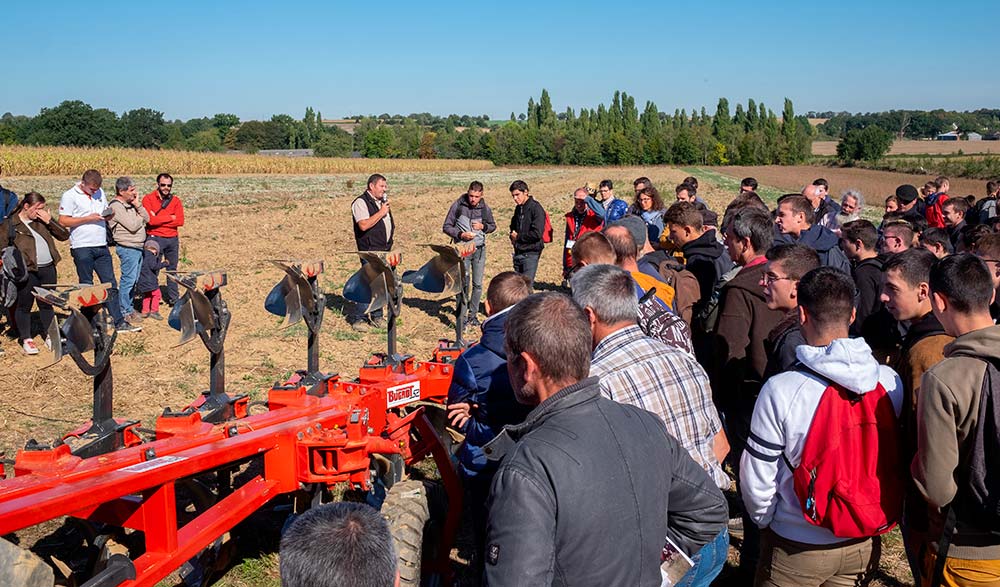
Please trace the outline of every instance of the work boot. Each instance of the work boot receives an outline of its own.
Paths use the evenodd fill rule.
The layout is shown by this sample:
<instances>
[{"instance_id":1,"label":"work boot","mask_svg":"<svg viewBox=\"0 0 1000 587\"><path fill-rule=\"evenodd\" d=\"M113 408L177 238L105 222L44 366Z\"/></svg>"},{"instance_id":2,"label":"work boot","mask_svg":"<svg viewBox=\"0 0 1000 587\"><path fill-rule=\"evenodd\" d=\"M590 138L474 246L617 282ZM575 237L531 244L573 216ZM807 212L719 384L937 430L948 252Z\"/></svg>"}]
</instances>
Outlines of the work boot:
<instances>
[{"instance_id":1,"label":"work boot","mask_svg":"<svg viewBox=\"0 0 1000 587\"><path fill-rule=\"evenodd\" d=\"M350 325L353 330L357 332L364 333L369 332L370 328L369 324L363 320L359 320L350 324Z\"/></svg>"}]
</instances>

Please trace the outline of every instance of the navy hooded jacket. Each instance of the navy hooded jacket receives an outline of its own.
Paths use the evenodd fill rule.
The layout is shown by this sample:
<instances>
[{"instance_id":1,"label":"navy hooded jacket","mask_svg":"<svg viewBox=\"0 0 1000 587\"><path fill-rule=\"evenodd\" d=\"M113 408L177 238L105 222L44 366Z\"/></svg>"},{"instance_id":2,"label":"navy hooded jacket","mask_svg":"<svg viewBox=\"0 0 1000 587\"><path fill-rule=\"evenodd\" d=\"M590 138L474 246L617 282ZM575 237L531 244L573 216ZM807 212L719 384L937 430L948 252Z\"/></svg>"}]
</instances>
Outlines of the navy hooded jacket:
<instances>
[{"instance_id":1,"label":"navy hooded jacket","mask_svg":"<svg viewBox=\"0 0 1000 587\"><path fill-rule=\"evenodd\" d=\"M471 478L486 469L487 460L482 447L496 436L505 425L523 422L531 408L517 402L509 378L504 347L505 326L509 309L490 316L482 325L483 332L479 343L462 353L454 366L453 376L448 396L448 404L466 402L477 405L471 412L471 416L465 427L465 440L457 455L462 473Z\"/></svg>"},{"instance_id":2,"label":"navy hooded jacket","mask_svg":"<svg viewBox=\"0 0 1000 587\"><path fill-rule=\"evenodd\" d=\"M828 229L817 224L813 224L806 230L802 231L797 240L792 234L776 234L775 244L802 244L814 249L819 254L820 265L836 268L851 276L850 263L839 246L839 237Z\"/></svg>"}]
</instances>

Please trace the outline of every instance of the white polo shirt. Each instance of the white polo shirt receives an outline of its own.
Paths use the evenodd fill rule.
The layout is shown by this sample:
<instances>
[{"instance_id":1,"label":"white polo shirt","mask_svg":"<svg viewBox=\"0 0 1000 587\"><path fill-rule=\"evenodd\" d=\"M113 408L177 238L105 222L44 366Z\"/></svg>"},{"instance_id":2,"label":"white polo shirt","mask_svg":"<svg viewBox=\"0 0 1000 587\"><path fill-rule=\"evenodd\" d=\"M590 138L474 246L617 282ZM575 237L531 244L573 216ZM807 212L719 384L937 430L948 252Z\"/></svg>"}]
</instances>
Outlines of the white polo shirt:
<instances>
[{"instance_id":1,"label":"white polo shirt","mask_svg":"<svg viewBox=\"0 0 1000 587\"><path fill-rule=\"evenodd\" d=\"M75 218L84 217L94 213L101 214L108 204L102 189L98 189L91 197L82 191L79 183L62 195L59 208L59 214ZM70 236L69 240L71 249L87 247L107 246L106 222L102 221L83 224L70 229Z\"/></svg>"}]
</instances>

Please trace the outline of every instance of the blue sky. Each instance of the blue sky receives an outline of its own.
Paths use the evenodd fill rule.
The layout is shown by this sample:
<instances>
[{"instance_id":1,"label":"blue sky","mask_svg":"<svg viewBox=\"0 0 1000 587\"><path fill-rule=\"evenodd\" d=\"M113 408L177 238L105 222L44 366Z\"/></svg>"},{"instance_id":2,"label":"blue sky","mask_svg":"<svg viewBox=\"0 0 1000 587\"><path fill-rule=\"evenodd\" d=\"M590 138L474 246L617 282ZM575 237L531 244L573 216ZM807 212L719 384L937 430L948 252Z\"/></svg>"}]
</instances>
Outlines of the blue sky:
<instances>
[{"instance_id":1,"label":"blue sky","mask_svg":"<svg viewBox=\"0 0 1000 587\"><path fill-rule=\"evenodd\" d=\"M432 112L508 117L511 111L524 112L528 98L547 88L557 111L609 102L616 88L635 96L639 109L649 99L663 111L706 107L711 113L720 95L740 103L754 97L779 113L785 96L792 98L799 113L810 110L967 109L1000 107L1000 38L993 27L1000 19L1000 1L849 0L827 3L794 1L600 2L322 2L122 1L86 3L44 0L7 2L3 10L4 51L0 113L31 114L70 98L120 112L144 106L162 111L169 120L232 112L244 119L265 119L278 112L300 117L309 105L329 118L352 114Z\"/></svg>"}]
</instances>

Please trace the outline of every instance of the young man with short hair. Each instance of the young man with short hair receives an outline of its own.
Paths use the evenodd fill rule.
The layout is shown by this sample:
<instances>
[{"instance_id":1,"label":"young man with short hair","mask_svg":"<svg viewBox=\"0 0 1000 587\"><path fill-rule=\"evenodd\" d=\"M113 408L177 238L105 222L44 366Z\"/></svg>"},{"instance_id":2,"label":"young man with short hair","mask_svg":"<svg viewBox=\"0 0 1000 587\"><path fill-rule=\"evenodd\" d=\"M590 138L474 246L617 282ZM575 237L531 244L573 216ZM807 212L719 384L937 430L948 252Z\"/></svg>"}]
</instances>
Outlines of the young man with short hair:
<instances>
[{"instance_id":1,"label":"young man with short hair","mask_svg":"<svg viewBox=\"0 0 1000 587\"><path fill-rule=\"evenodd\" d=\"M921 232L919 239L921 247L935 255L936 258L941 259L955 252L949 235L944 229L932 228L928 228Z\"/></svg>"},{"instance_id":2,"label":"young man with short hair","mask_svg":"<svg viewBox=\"0 0 1000 587\"><path fill-rule=\"evenodd\" d=\"M510 184L509 190L516 206L510 222L510 227L509 237L514 250L513 261L513 270L524 275L533 283L537 271L539 259L544 246L542 238L545 228L545 209L530 195L528 185L522 180L516 180Z\"/></svg>"},{"instance_id":3,"label":"young man with short hair","mask_svg":"<svg viewBox=\"0 0 1000 587\"><path fill-rule=\"evenodd\" d=\"M946 225L943 214L943 204L949 200L950 180L944 176L939 176L934 180L933 184L937 186L936 191L926 196L924 201L925 207L924 214L928 227L946 228Z\"/></svg>"},{"instance_id":4,"label":"young man with short hair","mask_svg":"<svg viewBox=\"0 0 1000 587\"><path fill-rule=\"evenodd\" d=\"M805 342L798 324L797 308L798 304L797 285L802 276L820 265L816 251L804 245L794 244L772 246L766 254L767 264L760 282L768 308L784 312L784 317L767 336L764 343L767 354L767 363L764 373L764 381L775 375L786 371L797 362L795 351L797 347Z\"/></svg>"},{"instance_id":5,"label":"young man with short hair","mask_svg":"<svg viewBox=\"0 0 1000 587\"><path fill-rule=\"evenodd\" d=\"M638 178L633 181L633 184L635 195L638 195L640 191L648 187L652 187L653 185L650 179L644 176Z\"/></svg>"},{"instance_id":6,"label":"young man with short hair","mask_svg":"<svg viewBox=\"0 0 1000 587\"><path fill-rule=\"evenodd\" d=\"M512 390L507 368L507 358L503 346L506 323L511 308L532 293L530 283L526 276L510 271L498 274L490 281L485 302L487 318L482 325L482 335L478 343L461 354L455 363L448 395L448 414L452 426L464 433L465 438L456 455L457 467L462 477L472 518L475 541L476 563L481 569L487 512L485 505L496 464L488 462L483 447L495 437L505 425L522 423L530 410L517 401Z\"/></svg>"},{"instance_id":7,"label":"young man with short hair","mask_svg":"<svg viewBox=\"0 0 1000 587\"><path fill-rule=\"evenodd\" d=\"M912 247L915 236L915 233L910 223L903 221L888 222L883 229L881 253L888 255L901 252Z\"/></svg>"},{"instance_id":8,"label":"young man with short hair","mask_svg":"<svg viewBox=\"0 0 1000 587\"><path fill-rule=\"evenodd\" d=\"M916 451L916 407L922 375L932 366L942 360L945 346L955 339L947 335L931 308L929 285L930 270L936 259L929 251L914 248L891 256L885 263L885 281L881 297L892 316L898 321L899 327L904 333L897 356L892 365L900 376L903 384L904 398L902 413L903 449L904 462L910 463ZM915 487L909 487L902 529L907 557L915 577L919 576L918 552L927 526L923 523L924 513L914 504L923 502L915 492Z\"/></svg>"},{"instance_id":9,"label":"young man with short hair","mask_svg":"<svg viewBox=\"0 0 1000 587\"><path fill-rule=\"evenodd\" d=\"M849 539L839 537L826 527L810 523L795 488L794 470L803 464L806 448L817 440L810 437L817 410L828 402L849 402L839 395L824 399L831 384L858 396L885 392L892 404L891 421L877 420L877 428L894 430L902 399L902 387L898 376L888 367L880 365L863 339L847 337L853 314L854 285L849 276L831 267L819 267L804 275L798 285L798 319L807 344L797 347L798 367L769 379L762 389L754 410L750 439L742 458L740 475L743 501L751 518L762 528L761 563L758 567L755 584L777 587L811 587L864 584L878 567L881 540L877 534ZM879 437L880 444L867 447L876 453L862 455L873 460L878 471L891 466L895 448L895 435L889 440ZM828 474L834 478L841 469L831 469ZM837 467L840 462L826 461L830 467ZM895 513L886 511L885 516L891 520Z\"/></svg>"},{"instance_id":10,"label":"young man with short hair","mask_svg":"<svg viewBox=\"0 0 1000 587\"><path fill-rule=\"evenodd\" d=\"M116 329L121 332L138 332L141 328L131 324L125 319L119 297L118 283L114 273L112 258L107 243L107 220L109 216L104 214L109 204L101 187L103 179L99 171L92 169L85 171L81 180L61 196L57 222L70 229L70 247L80 284L93 284L93 274L97 274L100 283L111 283L106 307L112 318Z\"/></svg>"},{"instance_id":11,"label":"young man with short hair","mask_svg":"<svg viewBox=\"0 0 1000 587\"><path fill-rule=\"evenodd\" d=\"M481 301L486 257L486 236L496 230L496 224L492 211L483 198L484 186L480 181L473 181L466 192L451 205L442 228L443 232L452 238L454 243L471 242L475 245L475 252L463 260L466 267L466 275L471 278L472 289L470 298L469 313L466 320L467 326L479 326L478 314ZM470 284L468 282L462 285L467 291Z\"/></svg>"},{"instance_id":12,"label":"young man with short hair","mask_svg":"<svg viewBox=\"0 0 1000 587\"><path fill-rule=\"evenodd\" d=\"M814 249L819 254L821 265L836 268L850 275L850 265L846 257L839 247L839 239L833 232L817 223L813 203L803 195L789 194L779 199L775 223L780 233L775 240L776 244L802 244ZM810 193L814 193L819 187L814 185L806 187Z\"/></svg>"},{"instance_id":13,"label":"young man with short hair","mask_svg":"<svg viewBox=\"0 0 1000 587\"><path fill-rule=\"evenodd\" d=\"M883 307L880 297L882 285L882 263L876 251L878 237L876 228L871 222L861 219L846 223L841 227L840 247L852 264L852 275L858 291L857 315L850 331L852 336L862 336L866 320L877 313Z\"/></svg>"},{"instance_id":14,"label":"young man with short hair","mask_svg":"<svg viewBox=\"0 0 1000 587\"><path fill-rule=\"evenodd\" d=\"M1000 327L995 325L988 309L995 291L990 273L983 261L970 254L962 253L935 262L930 273L929 290L932 310L948 335L956 337L944 350L945 358L924 373L917 402L917 451L911 467L914 481L927 506L925 512L929 527L925 543L921 586L932 585L940 540L950 524L955 527L943 566L942 585L1000 585L1000 539L987 528L980 527L981 520L969 519L951 507L972 501L967 475L984 473L969 472L975 452L985 450L983 436L990 442L995 430L984 431L977 425L986 408L980 404L988 363L1000 360ZM985 417L992 421L992 414L987 409ZM985 499L996 499L995 495L986 495Z\"/></svg>"},{"instance_id":15,"label":"young man with short hair","mask_svg":"<svg viewBox=\"0 0 1000 587\"><path fill-rule=\"evenodd\" d=\"M742 180L740 186L740 192L755 192L756 194L759 185L757 180L752 177L747 177Z\"/></svg>"},{"instance_id":16,"label":"young man with short hair","mask_svg":"<svg viewBox=\"0 0 1000 587\"><path fill-rule=\"evenodd\" d=\"M978 239L974 248L974 254L984 262L989 270L990 274L996 294L993 301L990 306L990 312L995 320L1000 320L1000 233L993 232Z\"/></svg>"},{"instance_id":17,"label":"young man with short hair","mask_svg":"<svg viewBox=\"0 0 1000 587\"><path fill-rule=\"evenodd\" d=\"M962 231L967 225L966 218L969 208L969 204L962 198L953 198L944 202L941 207L943 221L953 248L955 251L964 250L962 242Z\"/></svg>"}]
</instances>

